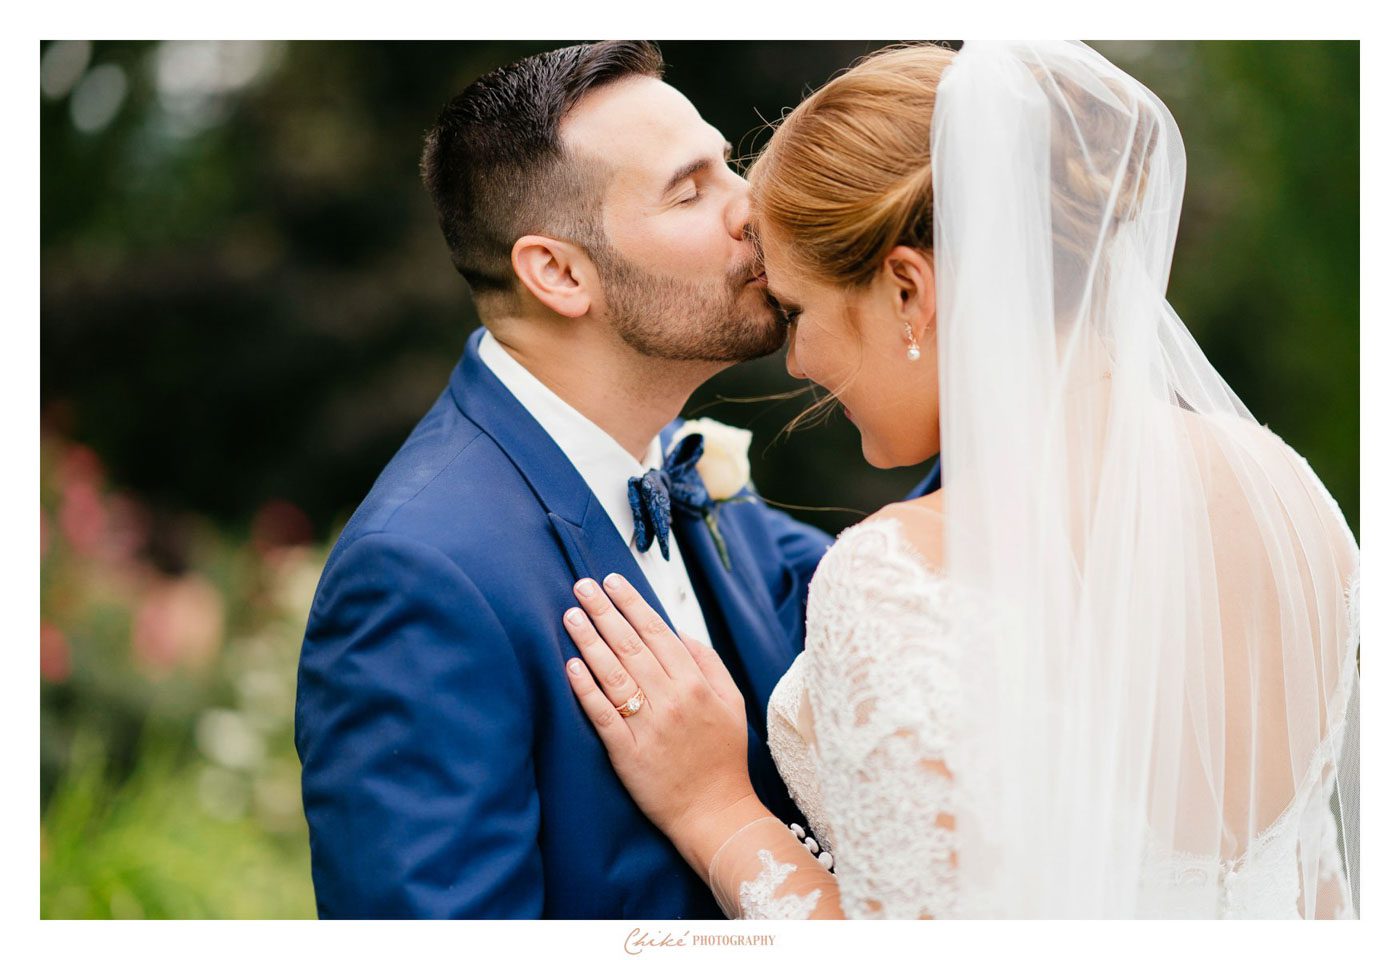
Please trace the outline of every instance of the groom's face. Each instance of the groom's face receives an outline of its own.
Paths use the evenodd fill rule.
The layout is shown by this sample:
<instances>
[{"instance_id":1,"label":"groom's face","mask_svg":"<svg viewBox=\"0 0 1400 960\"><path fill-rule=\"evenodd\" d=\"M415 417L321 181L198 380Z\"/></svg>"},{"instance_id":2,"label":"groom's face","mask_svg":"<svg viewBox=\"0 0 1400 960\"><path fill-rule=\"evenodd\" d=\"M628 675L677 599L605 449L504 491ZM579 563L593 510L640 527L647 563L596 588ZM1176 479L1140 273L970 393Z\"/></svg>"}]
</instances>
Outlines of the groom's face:
<instances>
[{"instance_id":1,"label":"groom's face","mask_svg":"<svg viewBox=\"0 0 1400 960\"><path fill-rule=\"evenodd\" d=\"M602 165L607 172L601 215L609 248L594 252L607 316L620 338L642 355L674 360L734 362L770 354L784 345L784 330L767 299L754 248L744 233L749 214L747 182L729 167L729 145L721 133L703 120L683 94L657 79L636 77L620 81L587 95L561 124L561 138L575 155Z\"/></svg>"}]
</instances>

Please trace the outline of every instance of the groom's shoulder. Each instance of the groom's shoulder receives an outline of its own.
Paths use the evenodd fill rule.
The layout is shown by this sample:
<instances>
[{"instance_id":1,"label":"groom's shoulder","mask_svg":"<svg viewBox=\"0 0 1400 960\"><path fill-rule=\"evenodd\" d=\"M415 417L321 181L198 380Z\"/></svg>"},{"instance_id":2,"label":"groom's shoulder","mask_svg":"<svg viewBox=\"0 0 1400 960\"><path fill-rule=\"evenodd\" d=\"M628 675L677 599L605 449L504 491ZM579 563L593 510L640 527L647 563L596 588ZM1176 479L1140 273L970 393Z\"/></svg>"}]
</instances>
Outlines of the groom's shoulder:
<instances>
[{"instance_id":1,"label":"groom's shoulder","mask_svg":"<svg viewBox=\"0 0 1400 960\"><path fill-rule=\"evenodd\" d=\"M459 412L445 392L384 468L348 522L326 562L329 570L352 545L367 540L414 544L442 554L463 566L476 554L500 546L499 524L503 517L522 519L538 512L533 497L511 460L504 454L489 435Z\"/></svg>"}]
</instances>

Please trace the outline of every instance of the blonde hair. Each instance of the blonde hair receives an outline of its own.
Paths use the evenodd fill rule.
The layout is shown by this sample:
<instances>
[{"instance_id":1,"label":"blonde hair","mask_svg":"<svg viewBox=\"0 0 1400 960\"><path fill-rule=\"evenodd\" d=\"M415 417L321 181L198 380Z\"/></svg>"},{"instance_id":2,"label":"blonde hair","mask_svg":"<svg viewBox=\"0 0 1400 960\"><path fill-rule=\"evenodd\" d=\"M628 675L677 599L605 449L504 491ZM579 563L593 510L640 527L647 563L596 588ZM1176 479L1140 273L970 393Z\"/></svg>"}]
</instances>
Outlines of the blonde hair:
<instances>
[{"instance_id":1,"label":"blonde hair","mask_svg":"<svg viewBox=\"0 0 1400 960\"><path fill-rule=\"evenodd\" d=\"M770 140L748 167L752 216L772 240L788 248L796 269L810 279L847 288L864 287L873 279L886 253L899 245L932 251L932 194L929 136L936 87L956 52L938 44L909 44L884 48L860 60L814 92L778 122ZM784 434L833 412L844 385L801 411L784 429ZM848 309L847 320L854 325L855 317Z\"/></svg>"},{"instance_id":2,"label":"blonde hair","mask_svg":"<svg viewBox=\"0 0 1400 960\"><path fill-rule=\"evenodd\" d=\"M777 123L772 137L748 167L751 210L760 232L783 244L797 270L810 280L847 289L864 288L874 279L886 255L899 245L933 254L933 191L930 136L938 86L958 52L937 42L888 46L862 58L810 95ZM1072 109L1092 152L1120 150L1126 138L1129 154L1122 190L1116 179L1092 169L1116 169L1103 155L1087 168L1083 154L1086 140L1052 136L1050 164L1057 278L1080 278L1098 299L1107 282L1105 262L1095 248L1141 211L1151 158L1159 132L1150 112L1132 111L1133 130L1124 128L1126 111L1062 78L1054 78L1062 101L1056 109ZM1056 318L1072 316L1081 306L1082 284L1065 281L1054 286ZM786 427L789 431L831 409L843 386L797 415ZM1101 77L1102 88L1124 103L1136 93ZM1099 221L1111 196L1113 207L1105 225Z\"/></svg>"},{"instance_id":3,"label":"blonde hair","mask_svg":"<svg viewBox=\"0 0 1400 960\"><path fill-rule=\"evenodd\" d=\"M873 279L887 253L901 245L933 253L933 190L930 149L930 131L938 85L958 53L938 43L892 45L866 56L813 93L779 122L772 137L747 170L754 220L788 247L796 268L812 280L847 288L863 287ZM1083 142L1055 136L1050 157L1057 256L1062 266L1089 270L1094 251L1082 248L1086 238L1098 238L1101 214L1116 180L1084 166ZM1117 191L1107 226L1109 235L1137 215L1144 197L1150 156L1157 142L1156 122L1144 115L1131 132L1125 189ZM1058 89L1084 130L1093 151L1124 143L1124 111L1097 101L1097 95L1057 78ZM1094 157L1095 165L1112 171L1115 165ZM1114 89L1112 94L1127 100L1134 92Z\"/></svg>"},{"instance_id":4,"label":"blonde hair","mask_svg":"<svg viewBox=\"0 0 1400 960\"><path fill-rule=\"evenodd\" d=\"M884 255L898 245L932 250L932 193L929 134L936 89L942 74L956 56L954 50L935 44L890 46L864 58L814 92L780 122L772 137L748 170L754 219L766 230L777 232L790 250L796 267L814 279L844 287L865 286L874 276Z\"/></svg>"}]
</instances>

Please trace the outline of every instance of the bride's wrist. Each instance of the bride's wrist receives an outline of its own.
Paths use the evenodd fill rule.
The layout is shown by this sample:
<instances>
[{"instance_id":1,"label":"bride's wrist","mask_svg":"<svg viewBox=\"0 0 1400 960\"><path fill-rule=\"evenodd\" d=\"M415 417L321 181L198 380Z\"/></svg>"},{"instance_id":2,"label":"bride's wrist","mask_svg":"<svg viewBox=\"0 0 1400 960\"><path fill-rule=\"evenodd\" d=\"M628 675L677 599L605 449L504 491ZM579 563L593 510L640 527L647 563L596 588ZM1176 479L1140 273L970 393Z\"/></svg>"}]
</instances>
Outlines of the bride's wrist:
<instances>
[{"instance_id":1,"label":"bride's wrist","mask_svg":"<svg viewBox=\"0 0 1400 960\"><path fill-rule=\"evenodd\" d=\"M671 840L690 865L702 878L706 877L712 858L722 845L740 829L756 819L772 815L756 794L750 792L720 807L709 809L692 809L669 830Z\"/></svg>"}]
</instances>

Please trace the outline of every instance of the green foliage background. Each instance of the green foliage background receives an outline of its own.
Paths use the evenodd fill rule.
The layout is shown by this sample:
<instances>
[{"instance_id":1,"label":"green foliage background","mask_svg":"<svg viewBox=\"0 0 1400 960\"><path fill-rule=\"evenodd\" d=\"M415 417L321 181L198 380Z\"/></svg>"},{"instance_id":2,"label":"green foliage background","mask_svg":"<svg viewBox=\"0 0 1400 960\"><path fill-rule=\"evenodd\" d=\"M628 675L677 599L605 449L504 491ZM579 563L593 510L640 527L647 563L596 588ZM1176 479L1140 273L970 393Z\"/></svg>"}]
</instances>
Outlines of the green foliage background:
<instances>
[{"instance_id":1,"label":"green foliage background","mask_svg":"<svg viewBox=\"0 0 1400 960\"><path fill-rule=\"evenodd\" d=\"M415 167L423 134L446 99L485 70L555 43L291 43L240 49L182 43L95 42L76 87L43 97L42 119L42 687L43 915L48 916L305 916L315 912L290 729L296 652L324 550L383 465L441 389L475 320L466 286L452 270ZM1359 45L1353 42L1109 42L1093 44L1154 90L1175 114L1188 150L1188 183L1169 298L1212 360L1251 410L1310 460L1359 533ZM775 501L865 512L902 495L922 470L875 471L862 462L854 430L842 420L780 440L779 430L808 401L737 403L791 388L778 356L725 372L699 391L687 410L754 429L755 481ZM762 143L761 128L844 65L883 42L694 42L662 42L671 81L746 154ZM95 129L90 104L119 88L118 107ZM807 519L836 531L857 514L816 511Z\"/></svg>"}]
</instances>

